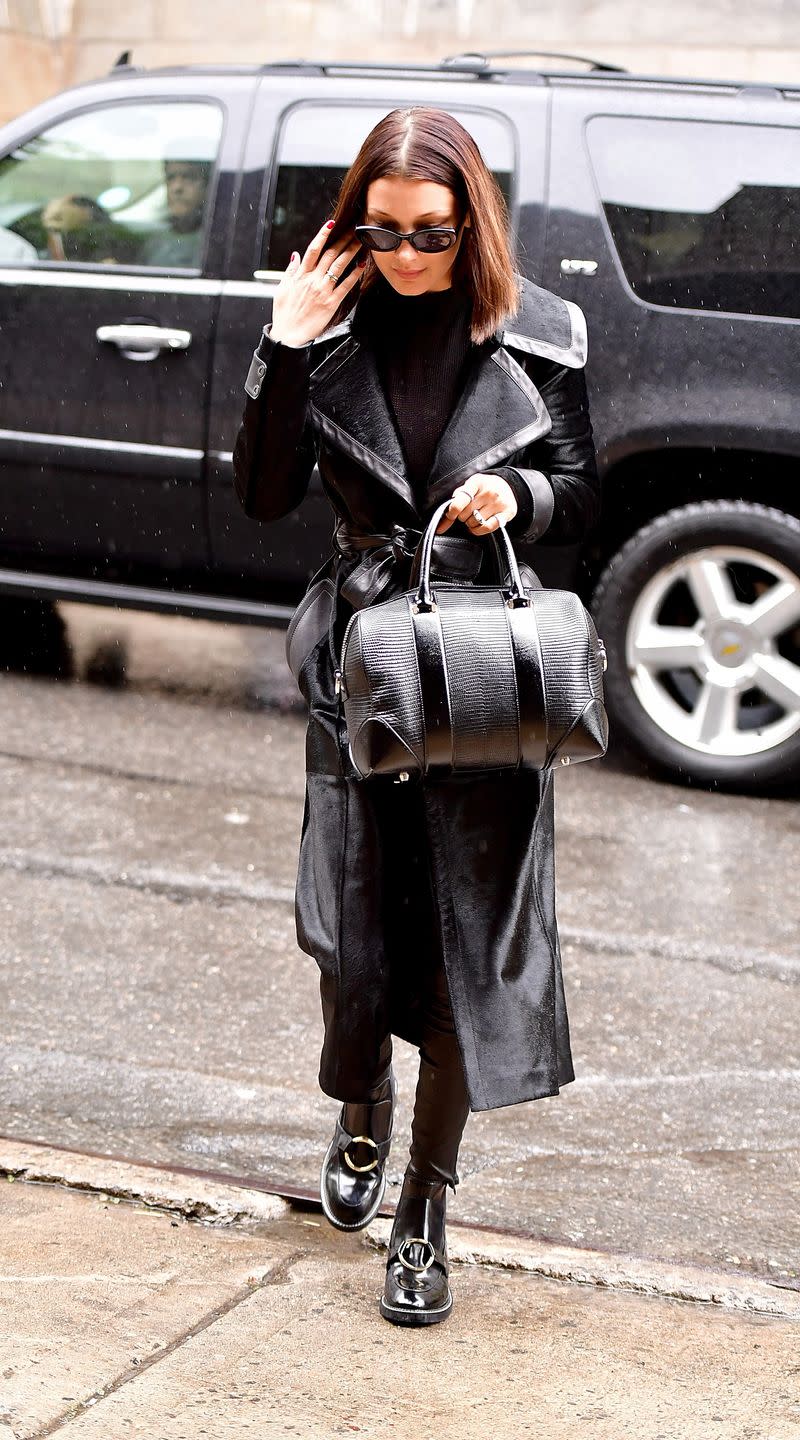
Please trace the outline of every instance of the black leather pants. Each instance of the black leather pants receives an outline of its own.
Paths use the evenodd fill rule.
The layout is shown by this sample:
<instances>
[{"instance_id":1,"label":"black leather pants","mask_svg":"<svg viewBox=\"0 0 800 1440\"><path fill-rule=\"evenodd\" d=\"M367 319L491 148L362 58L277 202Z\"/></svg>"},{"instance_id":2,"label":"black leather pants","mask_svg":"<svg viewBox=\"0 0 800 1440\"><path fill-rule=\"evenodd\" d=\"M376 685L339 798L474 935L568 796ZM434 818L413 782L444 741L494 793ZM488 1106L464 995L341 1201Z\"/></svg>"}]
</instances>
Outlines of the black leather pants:
<instances>
[{"instance_id":1,"label":"black leather pants","mask_svg":"<svg viewBox=\"0 0 800 1440\"><path fill-rule=\"evenodd\" d=\"M433 969L425 1011L424 1033L420 1051L420 1063L413 1116L410 1152L411 1165L419 1178L445 1180L454 1190L459 1181L456 1165L459 1146L470 1109L460 1052L451 1009L443 962Z\"/></svg>"},{"instance_id":2,"label":"black leather pants","mask_svg":"<svg viewBox=\"0 0 800 1440\"><path fill-rule=\"evenodd\" d=\"M452 1014L444 965L440 962L429 974L422 1014L423 1022L422 1042L419 1047L420 1060L411 1129L410 1163L416 1175L425 1180L445 1181L454 1191L460 1179L456 1169L459 1147L470 1110L459 1047ZM391 1034L385 1037L380 1050L380 1070L375 1082L364 1098L371 1102L388 1098L393 1042Z\"/></svg>"}]
</instances>

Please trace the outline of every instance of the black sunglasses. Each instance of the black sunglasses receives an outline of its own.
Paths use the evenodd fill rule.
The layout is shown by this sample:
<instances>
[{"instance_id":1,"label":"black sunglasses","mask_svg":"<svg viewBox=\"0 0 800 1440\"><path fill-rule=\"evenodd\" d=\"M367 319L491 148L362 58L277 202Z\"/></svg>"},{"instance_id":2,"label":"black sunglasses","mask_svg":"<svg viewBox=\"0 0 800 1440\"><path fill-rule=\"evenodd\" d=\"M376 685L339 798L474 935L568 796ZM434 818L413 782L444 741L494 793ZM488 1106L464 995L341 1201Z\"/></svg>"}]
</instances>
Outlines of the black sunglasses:
<instances>
[{"instance_id":1,"label":"black sunglasses","mask_svg":"<svg viewBox=\"0 0 800 1440\"><path fill-rule=\"evenodd\" d=\"M420 253L437 253L450 249L457 239L460 227L456 228L439 226L422 228L412 232L401 233L389 228L373 225L356 225L354 229L354 234L368 250L386 252L397 250L404 239L408 239L414 248Z\"/></svg>"}]
</instances>

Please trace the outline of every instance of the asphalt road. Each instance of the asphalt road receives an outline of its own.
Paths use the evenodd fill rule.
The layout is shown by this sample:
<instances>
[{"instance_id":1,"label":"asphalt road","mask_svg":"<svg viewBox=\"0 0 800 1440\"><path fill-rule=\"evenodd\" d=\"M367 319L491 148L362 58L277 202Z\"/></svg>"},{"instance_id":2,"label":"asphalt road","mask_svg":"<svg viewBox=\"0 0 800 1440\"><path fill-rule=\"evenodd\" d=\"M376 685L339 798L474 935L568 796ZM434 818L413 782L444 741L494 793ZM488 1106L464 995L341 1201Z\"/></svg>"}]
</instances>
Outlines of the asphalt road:
<instances>
[{"instance_id":1,"label":"asphalt road","mask_svg":"<svg viewBox=\"0 0 800 1440\"><path fill-rule=\"evenodd\" d=\"M2 676L0 884L0 1134L82 1149L216 1171L313 1192L338 1106L317 1087L321 1030L316 967L294 944L292 895L303 795L303 715L282 661L282 633L64 604L75 665L74 679ZM776 1284L799 1288L800 934L800 817L796 799L737 797L688 790L646 778L633 763L613 755L557 777L558 904L576 1078L559 1096L470 1116L460 1155L461 1184L448 1209L453 1218L568 1243L755 1272ZM418 1054L396 1041L400 1101L396 1141L387 1169L390 1214L405 1165Z\"/></svg>"}]
</instances>

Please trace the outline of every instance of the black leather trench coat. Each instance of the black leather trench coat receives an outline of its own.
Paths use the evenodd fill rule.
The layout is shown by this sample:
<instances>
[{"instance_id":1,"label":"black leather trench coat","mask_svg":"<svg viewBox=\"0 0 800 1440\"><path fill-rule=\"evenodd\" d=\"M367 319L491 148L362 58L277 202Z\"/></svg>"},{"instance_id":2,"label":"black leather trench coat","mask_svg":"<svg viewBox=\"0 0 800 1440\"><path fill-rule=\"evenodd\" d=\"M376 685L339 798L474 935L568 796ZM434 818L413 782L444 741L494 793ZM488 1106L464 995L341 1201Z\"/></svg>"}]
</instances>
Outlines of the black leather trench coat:
<instances>
[{"instance_id":1,"label":"black leather trench coat","mask_svg":"<svg viewBox=\"0 0 800 1440\"><path fill-rule=\"evenodd\" d=\"M436 505L472 473L499 470L531 504L518 510L527 527L512 540L565 543L580 539L598 515L599 485L583 369L587 353L586 321L578 306L520 276L521 308L496 334L474 348L463 389L439 442L422 507L414 499L400 440L360 315L367 291L344 321L301 349L274 342L265 326L245 380L246 403L234 450L234 484L245 513L260 522L276 521L302 503L315 462L335 516L333 553L314 580L329 577L331 597L320 623L319 612L296 674L308 708L305 799L295 895L297 943L318 962L325 1033L318 1073L321 1089L341 1101L361 1099L377 1071L379 1041L388 1031L418 1046L425 971L440 955L444 961L471 1107L475 1112L551 1095L574 1077L555 911L553 772L499 770L398 782L388 777L358 778L348 754L346 729L334 689L334 668L345 623L354 610L408 588L414 546ZM434 571L488 578L494 545L488 537L475 538L458 522L434 541Z\"/></svg>"}]
</instances>

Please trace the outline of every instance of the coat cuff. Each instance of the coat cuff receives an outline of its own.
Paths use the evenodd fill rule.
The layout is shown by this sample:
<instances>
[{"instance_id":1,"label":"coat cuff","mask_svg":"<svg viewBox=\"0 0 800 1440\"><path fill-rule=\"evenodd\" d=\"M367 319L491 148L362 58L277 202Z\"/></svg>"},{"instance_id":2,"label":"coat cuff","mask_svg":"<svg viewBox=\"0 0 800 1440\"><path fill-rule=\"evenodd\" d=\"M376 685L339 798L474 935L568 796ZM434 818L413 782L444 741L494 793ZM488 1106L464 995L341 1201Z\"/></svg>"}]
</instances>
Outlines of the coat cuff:
<instances>
[{"instance_id":1,"label":"coat cuff","mask_svg":"<svg viewBox=\"0 0 800 1440\"><path fill-rule=\"evenodd\" d=\"M263 330L259 343L253 354L244 387L246 393L253 399L258 399L268 368L277 363L290 374L302 375L307 371L313 342L299 347L290 346L272 339L270 334L271 322Z\"/></svg>"},{"instance_id":2,"label":"coat cuff","mask_svg":"<svg viewBox=\"0 0 800 1440\"><path fill-rule=\"evenodd\" d=\"M521 542L535 541L546 531L552 519L554 507L554 497L551 485L543 471L506 466L482 473L499 475L507 481L514 492L518 508L516 514L506 527L508 535Z\"/></svg>"}]
</instances>

